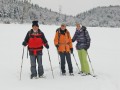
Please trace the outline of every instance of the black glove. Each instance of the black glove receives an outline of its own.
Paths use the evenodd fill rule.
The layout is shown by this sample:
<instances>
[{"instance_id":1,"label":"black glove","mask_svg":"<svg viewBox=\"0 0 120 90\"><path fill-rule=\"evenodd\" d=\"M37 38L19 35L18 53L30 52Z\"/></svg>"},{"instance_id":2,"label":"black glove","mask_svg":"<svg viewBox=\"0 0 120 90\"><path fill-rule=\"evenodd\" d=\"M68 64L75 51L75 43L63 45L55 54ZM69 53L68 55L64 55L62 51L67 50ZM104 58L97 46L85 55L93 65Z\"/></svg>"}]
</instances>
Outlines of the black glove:
<instances>
[{"instance_id":1,"label":"black glove","mask_svg":"<svg viewBox=\"0 0 120 90\"><path fill-rule=\"evenodd\" d=\"M73 48L70 48L71 53L73 54Z\"/></svg>"},{"instance_id":2,"label":"black glove","mask_svg":"<svg viewBox=\"0 0 120 90\"><path fill-rule=\"evenodd\" d=\"M49 49L49 45L47 44L44 46L48 49Z\"/></svg>"},{"instance_id":3,"label":"black glove","mask_svg":"<svg viewBox=\"0 0 120 90\"><path fill-rule=\"evenodd\" d=\"M58 43L56 46L57 50L59 47Z\"/></svg>"},{"instance_id":4,"label":"black glove","mask_svg":"<svg viewBox=\"0 0 120 90\"><path fill-rule=\"evenodd\" d=\"M83 48L87 51L89 49L90 45L89 43L88 45L85 46L87 47Z\"/></svg>"},{"instance_id":5,"label":"black glove","mask_svg":"<svg viewBox=\"0 0 120 90\"><path fill-rule=\"evenodd\" d=\"M74 42L76 41L72 39L72 42Z\"/></svg>"},{"instance_id":6,"label":"black glove","mask_svg":"<svg viewBox=\"0 0 120 90\"><path fill-rule=\"evenodd\" d=\"M27 43L25 41L21 44L24 46L27 46Z\"/></svg>"},{"instance_id":7,"label":"black glove","mask_svg":"<svg viewBox=\"0 0 120 90\"><path fill-rule=\"evenodd\" d=\"M72 41L73 42L74 42L73 38Z\"/></svg>"}]
</instances>

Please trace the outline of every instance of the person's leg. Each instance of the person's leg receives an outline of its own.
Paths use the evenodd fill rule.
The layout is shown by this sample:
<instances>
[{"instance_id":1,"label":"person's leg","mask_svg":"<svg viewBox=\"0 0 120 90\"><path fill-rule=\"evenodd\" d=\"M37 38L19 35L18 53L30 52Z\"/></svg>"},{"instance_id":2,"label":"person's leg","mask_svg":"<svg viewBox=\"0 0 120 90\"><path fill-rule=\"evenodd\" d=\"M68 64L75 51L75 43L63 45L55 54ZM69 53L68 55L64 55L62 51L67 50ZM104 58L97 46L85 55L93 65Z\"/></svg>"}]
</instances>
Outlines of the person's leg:
<instances>
[{"instance_id":1,"label":"person's leg","mask_svg":"<svg viewBox=\"0 0 120 90\"><path fill-rule=\"evenodd\" d=\"M89 73L90 73L89 65L87 59L87 54L86 50L82 49L82 56L84 68L84 73L88 74Z\"/></svg>"},{"instance_id":2,"label":"person's leg","mask_svg":"<svg viewBox=\"0 0 120 90\"><path fill-rule=\"evenodd\" d=\"M81 68L81 72L85 72L84 67L82 56L82 51L80 50L78 50L78 54L80 62Z\"/></svg>"},{"instance_id":3,"label":"person's leg","mask_svg":"<svg viewBox=\"0 0 120 90\"><path fill-rule=\"evenodd\" d=\"M38 68L38 71L39 77L43 75L44 73L44 71L42 63L42 55L37 55Z\"/></svg>"},{"instance_id":4,"label":"person's leg","mask_svg":"<svg viewBox=\"0 0 120 90\"><path fill-rule=\"evenodd\" d=\"M36 64L36 56L32 55L30 55L31 68L31 78L36 77L37 77Z\"/></svg>"},{"instance_id":5,"label":"person's leg","mask_svg":"<svg viewBox=\"0 0 120 90\"><path fill-rule=\"evenodd\" d=\"M73 73L73 69L72 64L71 57L70 53L66 53L66 59L68 64L69 72L69 73Z\"/></svg>"},{"instance_id":6,"label":"person's leg","mask_svg":"<svg viewBox=\"0 0 120 90\"><path fill-rule=\"evenodd\" d=\"M62 53L60 53L61 63L61 67L62 73L66 73L65 66L65 53L60 52Z\"/></svg>"}]
</instances>

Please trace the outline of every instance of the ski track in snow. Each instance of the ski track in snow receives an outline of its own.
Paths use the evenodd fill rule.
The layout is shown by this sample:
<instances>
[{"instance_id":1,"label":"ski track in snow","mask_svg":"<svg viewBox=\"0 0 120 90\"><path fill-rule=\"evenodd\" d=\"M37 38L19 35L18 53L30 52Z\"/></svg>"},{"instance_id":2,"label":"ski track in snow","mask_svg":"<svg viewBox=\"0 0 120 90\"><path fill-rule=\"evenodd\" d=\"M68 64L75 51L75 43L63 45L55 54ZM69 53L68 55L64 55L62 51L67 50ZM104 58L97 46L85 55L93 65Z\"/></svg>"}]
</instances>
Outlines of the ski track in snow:
<instances>
[{"instance_id":1,"label":"ski track in snow","mask_svg":"<svg viewBox=\"0 0 120 90\"><path fill-rule=\"evenodd\" d=\"M92 41L90 50L89 51L90 56L95 73L96 76L97 74L97 77L87 76L82 76L78 74L78 69L74 60L72 56L71 55L72 59L74 71L75 76L69 76L68 70L66 64L67 76L61 76L60 73L59 65L58 60L58 56L56 52L56 48L54 47L54 43L53 43L55 31L58 26L40 25L40 27L45 34L46 38L47 38L50 45L50 52L53 69L55 78L53 79L49 61L48 58L47 51L45 48L43 51L43 64L46 78L35 79L31 80L30 77L30 66L29 57L27 60L26 56L27 57L26 53L27 49L25 48L24 60L23 65L22 74L22 78L21 82L19 79L20 75L20 68L22 52L22 48L23 48L21 44L27 32L31 27L31 25L27 25L12 24L8 25L0 24L1 29L0 32L0 38L1 44L0 51L1 49L0 56L1 60L0 67L1 74L0 75L0 89L3 90L27 90L25 89L32 90L68 90L66 89L73 90L120 90L120 77L119 79L120 73L117 71L120 71L119 61L120 41L118 44L118 38L120 38L120 31L116 28L88 28ZM68 27L71 33L71 36L73 36L75 27ZM77 51L74 49L75 56L80 67L79 59L78 61ZM110 42L114 41L114 43ZM74 46L75 48L75 44L73 44Z\"/></svg>"}]
</instances>

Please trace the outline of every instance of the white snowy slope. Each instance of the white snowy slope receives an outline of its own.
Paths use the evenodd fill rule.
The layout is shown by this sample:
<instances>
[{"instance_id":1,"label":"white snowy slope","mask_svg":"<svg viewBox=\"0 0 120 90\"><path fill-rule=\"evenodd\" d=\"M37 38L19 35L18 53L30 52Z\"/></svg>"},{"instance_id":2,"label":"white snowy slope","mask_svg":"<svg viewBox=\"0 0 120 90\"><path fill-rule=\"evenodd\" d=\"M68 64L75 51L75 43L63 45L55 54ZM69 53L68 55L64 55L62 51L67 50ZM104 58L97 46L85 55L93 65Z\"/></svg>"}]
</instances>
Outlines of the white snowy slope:
<instances>
[{"instance_id":1,"label":"white snowy slope","mask_svg":"<svg viewBox=\"0 0 120 90\"><path fill-rule=\"evenodd\" d=\"M0 24L0 90L120 90L120 40L119 42L120 34L120 28L88 28L89 33L91 37L91 46L89 50L88 50L90 57L95 73L97 76L96 78L89 76L81 76L77 74L78 72L73 56L72 57L71 55L73 64L75 77L68 76L70 75L67 72L67 76L60 76L60 73L58 61L58 56L56 50L54 46L54 42L53 42L56 29L60 26L51 26L47 25L47 26L40 25L40 28L44 33L49 43L50 47L49 52L50 50L51 59L55 77L53 80L52 76L48 55L46 48L44 48L43 53L43 62L45 73L46 78L45 79L43 78L35 80L35 79L31 80L30 77L30 62L29 57L27 60L27 49L25 48L24 58L23 67L22 78L21 82L19 79L20 75L20 69L22 58L22 52L23 48L22 43L27 32L27 31L31 29L31 25L24 24L26 25L12 24L7 25L3 24ZM74 44L74 53L78 63L80 67L80 65L76 49L75 48L75 42ZM75 31L75 27L67 27L71 33L72 37ZM66 67L67 69L67 64Z\"/></svg>"}]
</instances>

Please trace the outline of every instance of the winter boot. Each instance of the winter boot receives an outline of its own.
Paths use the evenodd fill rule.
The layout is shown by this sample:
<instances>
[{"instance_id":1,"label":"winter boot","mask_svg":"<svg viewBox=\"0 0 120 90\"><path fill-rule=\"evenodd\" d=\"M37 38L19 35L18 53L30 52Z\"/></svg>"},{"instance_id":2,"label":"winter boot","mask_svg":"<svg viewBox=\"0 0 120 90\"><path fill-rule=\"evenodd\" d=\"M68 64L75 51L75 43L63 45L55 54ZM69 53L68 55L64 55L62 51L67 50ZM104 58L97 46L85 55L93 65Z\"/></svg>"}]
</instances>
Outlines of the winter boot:
<instances>
[{"instance_id":1,"label":"winter boot","mask_svg":"<svg viewBox=\"0 0 120 90\"><path fill-rule=\"evenodd\" d=\"M74 74L72 73L70 73L70 76L74 76Z\"/></svg>"},{"instance_id":2,"label":"winter boot","mask_svg":"<svg viewBox=\"0 0 120 90\"><path fill-rule=\"evenodd\" d=\"M31 74L30 79L37 79L37 76L32 75Z\"/></svg>"},{"instance_id":3,"label":"winter boot","mask_svg":"<svg viewBox=\"0 0 120 90\"><path fill-rule=\"evenodd\" d=\"M78 74L82 74L84 72L81 71L79 72L78 73Z\"/></svg>"},{"instance_id":4,"label":"winter boot","mask_svg":"<svg viewBox=\"0 0 120 90\"><path fill-rule=\"evenodd\" d=\"M66 76L66 73L62 73L62 76Z\"/></svg>"},{"instance_id":5,"label":"winter boot","mask_svg":"<svg viewBox=\"0 0 120 90\"><path fill-rule=\"evenodd\" d=\"M40 76L38 77L40 78L47 78L43 75L42 75Z\"/></svg>"},{"instance_id":6,"label":"winter boot","mask_svg":"<svg viewBox=\"0 0 120 90\"><path fill-rule=\"evenodd\" d=\"M85 74L87 73L85 73L80 74L83 76L92 75L89 73Z\"/></svg>"}]
</instances>

